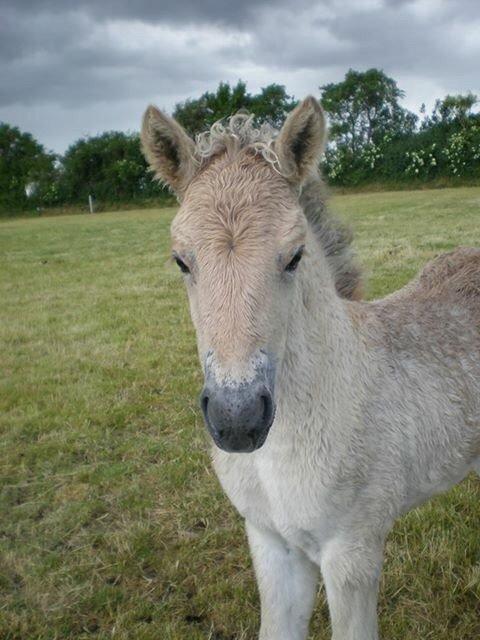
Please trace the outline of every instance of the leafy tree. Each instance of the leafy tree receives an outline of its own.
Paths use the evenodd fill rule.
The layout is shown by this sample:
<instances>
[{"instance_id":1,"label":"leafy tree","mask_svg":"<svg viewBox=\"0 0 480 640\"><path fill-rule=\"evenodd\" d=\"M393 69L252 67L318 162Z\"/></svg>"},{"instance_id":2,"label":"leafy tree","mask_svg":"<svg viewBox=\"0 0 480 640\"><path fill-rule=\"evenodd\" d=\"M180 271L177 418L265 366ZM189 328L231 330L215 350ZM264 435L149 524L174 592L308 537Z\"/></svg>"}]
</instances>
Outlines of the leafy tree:
<instances>
[{"instance_id":1,"label":"leafy tree","mask_svg":"<svg viewBox=\"0 0 480 640\"><path fill-rule=\"evenodd\" d=\"M293 97L287 95L284 85L272 84L262 88L259 94L253 96L249 109L257 118L259 122L268 122L277 128L280 128L289 112L296 106L297 102Z\"/></svg>"},{"instance_id":2,"label":"leafy tree","mask_svg":"<svg viewBox=\"0 0 480 640\"><path fill-rule=\"evenodd\" d=\"M7 211L32 208L44 204L52 204L56 196L54 187L56 178L55 155L45 151L44 147L36 141L30 133L21 132L19 128L11 126L5 123L0 123L0 208Z\"/></svg>"},{"instance_id":3,"label":"leafy tree","mask_svg":"<svg viewBox=\"0 0 480 640\"><path fill-rule=\"evenodd\" d=\"M285 87L277 84L272 84L264 88L256 95L248 94L245 82L239 81L233 88L227 83L220 83L215 93L206 91L199 99L189 99L176 105L173 115L187 130L192 136L204 131L217 121L229 116L244 108L256 116L259 122L267 121L277 127L281 125L287 113L296 105L296 101L286 93Z\"/></svg>"},{"instance_id":4,"label":"leafy tree","mask_svg":"<svg viewBox=\"0 0 480 640\"><path fill-rule=\"evenodd\" d=\"M61 193L64 200L70 202L87 202L88 195L93 195L96 199L106 201L130 201L136 198L163 194L163 189L151 180L147 165L142 153L138 134L128 134L112 131L96 136L79 140L69 147L63 159L63 169L60 181Z\"/></svg>"},{"instance_id":5,"label":"leafy tree","mask_svg":"<svg viewBox=\"0 0 480 640\"><path fill-rule=\"evenodd\" d=\"M400 106L399 101L405 94L399 89L396 82L379 69L373 68L363 72L350 69L342 82L326 84L320 87L322 104L329 116L331 137L339 145L345 147L353 156L367 145L380 142L386 134L393 136L401 134L410 134L414 131L417 117L413 114Z\"/></svg>"},{"instance_id":6,"label":"leafy tree","mask_svg":"<svg viewBox=\"0 0 480 640\"><path fill-rule=\"evenodd\" d=\"M471 92L467 94L452 95L448 94L443 100L437 99L431 116L426 116L422 124L423 129L439 124L448 125L455 123L463 127L468 126L468 122L473 114L472 109L479 101L477 96ZM425 112L425 106L422 104L422 112Z\"/></svg>"}]
</instances>

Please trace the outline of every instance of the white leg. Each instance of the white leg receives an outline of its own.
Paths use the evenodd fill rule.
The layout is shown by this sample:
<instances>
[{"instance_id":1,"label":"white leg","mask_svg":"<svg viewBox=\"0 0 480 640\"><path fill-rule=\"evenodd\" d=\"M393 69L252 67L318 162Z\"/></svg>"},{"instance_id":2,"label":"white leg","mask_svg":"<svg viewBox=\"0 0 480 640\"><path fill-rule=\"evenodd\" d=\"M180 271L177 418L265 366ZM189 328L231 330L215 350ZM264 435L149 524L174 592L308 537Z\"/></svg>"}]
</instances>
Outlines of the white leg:
<instances>
[{"instance_id":1,"label":"white leg","mask_svg":"<svg viewBox=\"0 0 480 640\"><path fill-rule=\"evenodd\" d=\"M383 556L383 542L377 541L373 542L351 538L340 538L330 541L322 552L321 567L326 590L332 625L332 640L378 640L377 609L378 586Z\"/></svg>"},{"instance_id":2,"label":"white leg","mask_svg":"<svg viewBox=\"0 0 480 640\"><path fill-rule=\"evenodd\" d=\"M261 530L247 523L247 532L261 598L261 621L260 640L305 640L314 603L319 574L319 570L305 555L300 549L290 548L280 536L271 531Z\"/></svg>"}]
</instances>

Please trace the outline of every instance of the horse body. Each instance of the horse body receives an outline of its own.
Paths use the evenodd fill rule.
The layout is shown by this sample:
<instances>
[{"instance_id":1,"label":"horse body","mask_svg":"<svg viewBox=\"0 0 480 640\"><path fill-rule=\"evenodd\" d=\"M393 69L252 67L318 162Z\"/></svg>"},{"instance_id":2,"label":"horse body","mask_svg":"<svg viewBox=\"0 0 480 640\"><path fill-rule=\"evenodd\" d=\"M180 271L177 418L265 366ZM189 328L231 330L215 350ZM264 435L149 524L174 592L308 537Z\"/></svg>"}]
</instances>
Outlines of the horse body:
<instances>
[{"instance_id":1,"label":"horse body","mask_svg":"<svg viewBox=\"0 0 480 640\"><path fill-rule=\"evenodd\" d=\"M205 167L192 168L193 146L175 124L160 113L148 114L143 133L145 153L161 178L173 185L183 202L172 229L175 255L185 274L206 384L201 400L206 422L216 444L212 450L213 465L227 495L245 520L262 603L261 640L305 640L320 571L326 587L334 640L377 640L376 601L385 537L398 516L463 479L473 469L480 470L480 250L460 249L430 262L415 281L385 299L369 303L355 300L361 287L345 234L323 212L318 220L308 210L316 183L306 165L316 165L322 143L323 118L317 104L309 99L290 115L273 148L256 139L255 154L209 145L211 156ZM298 200L296 189L300 183L308 187ZM226 139L238 146L239 134Z\"/></svg>"},{"instance_id":2,"label":"horse body","mask_svg":"<svg viewBox=\"0 0 480 640\"><path fill-rule=\"evenodd\" d=\"M367 303L341 301L332 327L326 328L332 307L322 301L311 309L314 331L319 326L338 339L330 351L325 337L315 340L298 326L292 333L292 359L286 360L285 378L277 393L286 400L278 405L275 426L263 447L248 456L213 450L214 465L225 492L246 520L253 549L259 531L275 532L277 546L286 553L277 573L269 578L274 589L290 578L292 548L305 557L298 560L322 568L325 581L341 581L345 605L353 614L347 626L340 626L333 638L371 640L377 633L374 623L368 625L364 617L374 618L362 598L357 614L349 603L359 586L364 593L375 592L380 571L383 542L396 517L457 483L480 465L480 295L469 299L458 286L462 270L466 272L463 285L472 284L470 268L480 277L480 250L459 250L433 261L414 284L382 301ZM274 626L265 626L264 638L303 638L303 628L293 616L285 598L282 610L291 612L286 617L276 615ZM424 281L443 264L455 263L458 269L442 283L436 296ZM305 273L305 287L318 280ZM311 371L304 370L307 361L311 361ZM260 565L256 573L266 573Z\"/></svg>"}]
</instances>

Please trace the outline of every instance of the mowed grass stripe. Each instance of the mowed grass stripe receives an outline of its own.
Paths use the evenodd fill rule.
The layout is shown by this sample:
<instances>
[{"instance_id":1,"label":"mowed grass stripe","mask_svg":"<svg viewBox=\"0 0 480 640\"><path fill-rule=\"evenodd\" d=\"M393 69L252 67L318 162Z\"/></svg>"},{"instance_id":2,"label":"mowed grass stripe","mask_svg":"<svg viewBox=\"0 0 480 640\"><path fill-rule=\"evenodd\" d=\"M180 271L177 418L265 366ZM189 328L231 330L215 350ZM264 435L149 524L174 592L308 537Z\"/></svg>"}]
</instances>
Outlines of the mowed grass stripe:
<instances>
[{"instance_id":1,"label":"mowed grass stripe","mask_svg":"<svg viewBox=\"0 0 480 640\"><path fill-rule=\"evenodd\" d=\"M174 209L2 221L0 225L0 638L15 639L110 638L184 640L255 640L258 628L258 601L241 521L223 495L210 468L203 425L196 404L202 382L183 284L169 257L169 226ZM401 520L389 538L380 604L382 636L394 640L417 638L441 640L477 640L480 636L480 482L474 475L457 488ZM459 245L480 245L480 188L335 196L332 205L354 228L356 246L368 275L367 296L382 296L405 284L431 257ZM329 639L328 610L321 591L312 629L312 639Z\"/></svg>"}]
</instances>

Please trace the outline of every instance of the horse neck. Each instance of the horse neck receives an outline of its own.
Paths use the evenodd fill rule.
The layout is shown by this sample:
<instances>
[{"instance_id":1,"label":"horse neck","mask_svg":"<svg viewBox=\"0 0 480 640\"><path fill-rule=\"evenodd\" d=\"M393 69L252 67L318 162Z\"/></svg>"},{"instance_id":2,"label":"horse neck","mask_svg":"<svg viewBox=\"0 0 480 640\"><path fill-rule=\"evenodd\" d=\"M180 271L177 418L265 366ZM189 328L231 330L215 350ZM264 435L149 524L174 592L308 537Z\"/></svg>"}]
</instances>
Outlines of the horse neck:
<instances>
[{"instance_id":1,"label":"horse neck","mask_svg":"<svg viewBox=\"0 0 480 640\"><path fill-rule=\"evenodd\" d=\"M358 399L360 379L359 373L363 360L363 343L353 325L348 308L351 304L338 296L326 259L314 236L310 234L307 243L307 255L299 270L295 304L290 317L284 356L277 387L277 410L280 421L292 432L292 427L304 430L309 424L312 429L326 429L350 418Z\"/></svg>"}]
</instances>

